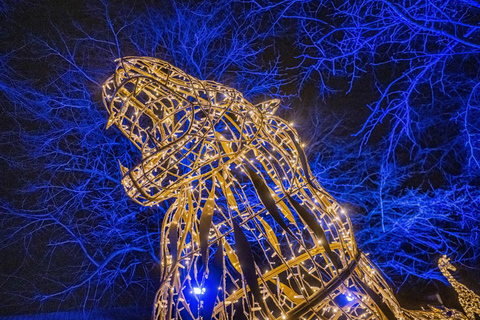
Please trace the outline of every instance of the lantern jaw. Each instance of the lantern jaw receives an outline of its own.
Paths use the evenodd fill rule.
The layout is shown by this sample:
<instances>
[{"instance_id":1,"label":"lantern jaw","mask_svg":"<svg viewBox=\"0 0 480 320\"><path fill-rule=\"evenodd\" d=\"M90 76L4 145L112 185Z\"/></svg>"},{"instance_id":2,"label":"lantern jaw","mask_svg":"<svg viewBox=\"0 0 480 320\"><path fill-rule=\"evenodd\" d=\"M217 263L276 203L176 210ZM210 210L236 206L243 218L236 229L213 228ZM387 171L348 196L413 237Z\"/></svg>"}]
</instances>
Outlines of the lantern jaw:
<instances>
[{"instance_id":1,"label":"lantern jaw","mask_svg":"<svg viewBox=\"0 0 480 320\"><path fill-rule=\"evenodd\" d=\"M214 151L214 145L204 140L200 140L194 138L187 140L178 142L155 153L145 157L141 163L130 170L122 166L121 169L123 177L122 182L128 196L138 203L145 206L152 206L171 198L175 198L185 188L194 186L204 180L210 179L213 174L221 168L224 161L229 161ZM190 145L195 145L195 149L189 149Z\"/></svg>"}]
</instances>

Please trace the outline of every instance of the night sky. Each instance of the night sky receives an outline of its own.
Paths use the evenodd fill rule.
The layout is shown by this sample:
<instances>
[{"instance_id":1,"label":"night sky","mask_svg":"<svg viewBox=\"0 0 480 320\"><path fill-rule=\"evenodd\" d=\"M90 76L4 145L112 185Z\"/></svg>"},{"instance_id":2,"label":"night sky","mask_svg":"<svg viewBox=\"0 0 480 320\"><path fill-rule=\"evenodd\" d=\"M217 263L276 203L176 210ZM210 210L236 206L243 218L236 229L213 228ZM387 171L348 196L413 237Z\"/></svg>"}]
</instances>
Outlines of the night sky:
<instances>
[{"instance_id":1,"label":"night sky","mask_svg":"<svg viewBox=\"0 0 480 320\"><path fill-rule=\"evenodd\" d=\"M283 99L278 115L294 122L307 152L312 170L320 183L349 211L360 248L383 270L404 307L417 308L432 302L432 296L439 293L446 306L460 308L454 292L439 272L435 262L446 253L458 270L454 276L480 294L480 40L480 5L472 1L447 2L439 0L403 1L236 1L216 1L73 1L14 1L0 5L0 115L2 119L0 145L0 315L50 312L59 310L106 309L127 306L149 309L157 287L159 227L168 202L154 208L141 207L129 199L123 191L118 163L131 166L141 158L139 152L115 129L105 130L107 115L101 100L101 85L114 71L115 59L126 56L149 56L162 59L201 79L215 80L240 90L253 104L272 98Z\"/></svg>"}]
</instances>

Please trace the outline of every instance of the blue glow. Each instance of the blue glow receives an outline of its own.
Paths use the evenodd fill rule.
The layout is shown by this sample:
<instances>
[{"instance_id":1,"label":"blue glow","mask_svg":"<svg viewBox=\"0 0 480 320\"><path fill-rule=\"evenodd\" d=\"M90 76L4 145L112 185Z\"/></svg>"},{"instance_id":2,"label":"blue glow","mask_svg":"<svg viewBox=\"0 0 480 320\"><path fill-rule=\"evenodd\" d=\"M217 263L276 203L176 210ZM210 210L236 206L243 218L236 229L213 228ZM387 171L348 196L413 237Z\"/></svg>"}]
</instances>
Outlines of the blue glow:
<instances>
[{"instance_id":1,"label":"blue glow","mask_svg":"<svg viewBox=\"0 0 480 320\"><path fill-rule=\"evenodd\" d=\"M194 287L193 290L194 293L198 295L201 295L205 293L206 289L204 288Z\"/></svg>"},{"instance_id":2,"label":"blue glow","mask_svg":"<svg viewBox=\"0 0 480 320\"><path fill-rule=\"evenodd\" d=\"M455 265L460 259L466 267L478 269L480 258L480 86L479 9L470 1L423 1L397 2L398 11L371 1L356 1L340 10L330 1L317 2L321 8L296 2L261 1L266 7L246 6L240 11L235 1L183 1L180 7L167 0L163 6L139 5L134 12L126 5L104 7L103 2L89 0L66 6L33 6L20 2L0 10L8 18L0 20L0 27L9 37L1 37L0 76L2 131L0 170L3 174L0 204L2 256L8 257L6 273L1 274L0 299L8 297L7 313L32 305L28 312L38 311L43 300L55 311L65 306L91 308L103 303L114 306L123 301L151 301L158 284L158 264L159 230L168 202L151 208L137 206L124 194L117 161L130 168L137 162L140 153L117 130L105 130L106 112L99 102L100 85L112 71L113 60L125 55L152 56L163 58L198 78L219 81L237 89L253 101L286 97L283 101L280 116L295 122L307 150L312 171L322 186L344 206L355 226L357 243L397 285L408 279L445 281L436 268L436 257L446 253ZM28 296L18 280L32 285L36 293ZM411 21L423 21L433 28L421 28ZM195 289L203 298L214 290ZM75 251L74 259L65 259L65 252ZM458 39L455 33L468 27ZM374 17L362 12L379 12ZM412 20L399 16L404 11ZM320 19L330 28L322 29ZM32 56L44 57L34 62ZM354 295L341 298L351 301Z\"/></svg>"}]
</instances>

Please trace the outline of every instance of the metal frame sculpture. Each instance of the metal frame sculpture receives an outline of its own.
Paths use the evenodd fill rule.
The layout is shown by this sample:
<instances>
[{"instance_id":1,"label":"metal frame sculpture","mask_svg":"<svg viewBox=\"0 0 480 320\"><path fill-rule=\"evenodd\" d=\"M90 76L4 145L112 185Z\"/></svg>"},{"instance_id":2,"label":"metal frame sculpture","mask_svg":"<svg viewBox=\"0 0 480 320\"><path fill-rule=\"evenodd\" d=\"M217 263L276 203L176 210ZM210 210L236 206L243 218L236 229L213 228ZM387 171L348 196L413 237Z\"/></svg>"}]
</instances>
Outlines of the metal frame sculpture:
<instances>
[{"instance_id":1,"label":"metal frame sculpture","mask_svg":"<svg viewBox=\"0 0 480 320\"><path fill-rule=\"evenodd\" d=\"M154 319L372 319L432 319L465 318L460 312L448 310L410 311L401 308L380 272L368 258L357 249L349 218L343 209L317 182L311 173L300 140L291 124L274 115L280 100L271 100L254 106L236 90L212 81L201 81L158 59L142 57L128 57L118 60L116 73L106 81L103 92L105 104L110 115L107 126L115 125L141 150L143 161L130 170L120 165L123 176L122 182L129 197L143 206L152 206L166 200L171 203L161 226L161 286L157 293Z\"/></svg>"}]
</instances>

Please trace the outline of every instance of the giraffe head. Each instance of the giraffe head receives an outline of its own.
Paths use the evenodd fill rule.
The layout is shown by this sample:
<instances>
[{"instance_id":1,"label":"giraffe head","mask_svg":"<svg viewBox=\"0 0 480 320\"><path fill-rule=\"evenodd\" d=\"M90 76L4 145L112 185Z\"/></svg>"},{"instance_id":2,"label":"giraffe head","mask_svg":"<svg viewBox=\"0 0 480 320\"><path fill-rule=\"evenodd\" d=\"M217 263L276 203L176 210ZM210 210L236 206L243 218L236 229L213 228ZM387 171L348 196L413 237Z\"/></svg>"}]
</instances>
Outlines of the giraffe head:
<instances>
[{"instance_id":1,"label":"giraffe head","mask_svg":"<svg viewBox=\"0 0 480 320\"><path fill-rule=\"evenodd\" d=\"M443 269L445 270L456 271L456 267L453 266L450 262L450 258L449 258L445 255L443 255L438 261L438 265L441 270Z\"/></svg>"},{"instance_id":2,"label":"giraffe head","mask_svg":"<svg viewBox=\"0 0 480 320\"><path fill-rule=\"evenodd\" d=\"M128 195L137 202L143 205L153 205L174 196L181 187L207 179L215 172L235 161L248 150L251 143L259 133L261 127L265 125L267 116L271 117L279 105L279 100L271 100L254 106L236 90L212 81L202 81L190 76L179 69L161 60L142 57L127 57L117 61L116 72L105 83L103 89L103 101L109 113L107 128L115 124L126 137L141 151L142 159L134 168L128 169L121 165L122 181Z\"/></svg>"}]
</instances>

